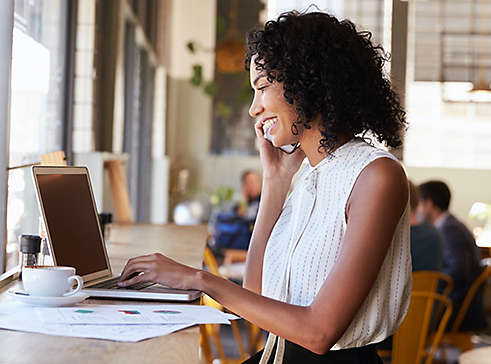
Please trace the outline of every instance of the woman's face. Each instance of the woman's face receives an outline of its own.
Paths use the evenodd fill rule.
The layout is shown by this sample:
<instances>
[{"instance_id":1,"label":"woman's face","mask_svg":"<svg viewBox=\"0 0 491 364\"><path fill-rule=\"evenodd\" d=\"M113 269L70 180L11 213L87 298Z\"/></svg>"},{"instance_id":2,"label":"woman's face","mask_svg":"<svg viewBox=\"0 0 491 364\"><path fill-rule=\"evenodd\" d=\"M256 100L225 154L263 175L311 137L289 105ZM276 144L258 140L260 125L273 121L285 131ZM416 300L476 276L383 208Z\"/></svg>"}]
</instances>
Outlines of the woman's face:
<instances>
[{"instance_id":1,"label":"woman's face","mask_svg":"<svg viewBox=\"0 0 491 364\"><path fill-rule=\"evenodd\" d=\"M294 106L286 102L283 95L283 84L275 81L271 84L267 79L266 72L262 70L257 70L254 62L257 56L253 56L251 60L250 79L251 85L254 91L254 98L249 110L250 116L262 122L270 119L275 122L269 132L273 138L272 144L277 147L288 144L295 144L298 140L298 136L292 134L292 124L297 118Z\"/></svg>"}]
</instances>

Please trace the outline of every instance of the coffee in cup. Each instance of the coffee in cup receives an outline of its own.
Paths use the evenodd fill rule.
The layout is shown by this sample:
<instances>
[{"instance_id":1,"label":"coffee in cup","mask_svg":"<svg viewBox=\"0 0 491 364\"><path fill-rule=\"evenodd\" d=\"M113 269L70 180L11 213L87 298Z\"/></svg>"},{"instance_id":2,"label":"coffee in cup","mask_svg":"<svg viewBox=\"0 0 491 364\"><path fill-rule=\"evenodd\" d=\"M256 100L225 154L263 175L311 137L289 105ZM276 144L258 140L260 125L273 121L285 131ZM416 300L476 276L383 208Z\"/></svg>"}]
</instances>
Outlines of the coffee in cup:
<instances>
[{"instance_id":1,"label":"coffee in cup","mask_svg":"<svg viewBox=\"0 0 491 364\"><path fill-rule=\"evenodd\" d=\"M23 269L22 278L24 289L30 296L47 296L52 297L69 296L77 293L83 288L83 280L79 275L75 275L75 268L63 266L34 266L25 266ZM77 282L77 287L73 288L74 282Z\"/></svg>"}]
</instances>

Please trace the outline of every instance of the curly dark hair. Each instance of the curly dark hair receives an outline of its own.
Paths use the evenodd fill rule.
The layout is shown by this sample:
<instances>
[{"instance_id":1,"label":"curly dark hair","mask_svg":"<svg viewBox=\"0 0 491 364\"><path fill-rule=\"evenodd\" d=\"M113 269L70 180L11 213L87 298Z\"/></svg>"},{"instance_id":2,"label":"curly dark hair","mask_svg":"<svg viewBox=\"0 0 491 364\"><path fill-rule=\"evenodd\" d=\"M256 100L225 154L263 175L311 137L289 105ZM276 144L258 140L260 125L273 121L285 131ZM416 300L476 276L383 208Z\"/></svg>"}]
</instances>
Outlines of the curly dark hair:
<instances>
[{"instance_id":1,"label":"curly dark hair","mask_svg":"<svg viewBox=\"0 0 491 364\"><path fill-rule=\"evenodd\" d=\"M320 131L322 136L319 148L328 153L332 151L340 135L365 137L371 132L378 141L390 147L397 147L401 145L401 133L406 127L405 113L400 104L399 99L383 72L383 64L390 59L380 45L373 45L371 41L371 33L367 31L357 31L355 25L349 20L340 21L332 15L320 12L302 13L292 11L281 14L276 21L268 21L262 30L252 30L247 35L247 53L245 61L246 70L250 70L252 56L257 55L254 62L256 69L265 71L269 82L283 82L284 99L295 106L298 118L292 125L292 133L297 134L299 125L309 129L314 118L320 115L321 119Z\"/></svg>"}]
</instances>

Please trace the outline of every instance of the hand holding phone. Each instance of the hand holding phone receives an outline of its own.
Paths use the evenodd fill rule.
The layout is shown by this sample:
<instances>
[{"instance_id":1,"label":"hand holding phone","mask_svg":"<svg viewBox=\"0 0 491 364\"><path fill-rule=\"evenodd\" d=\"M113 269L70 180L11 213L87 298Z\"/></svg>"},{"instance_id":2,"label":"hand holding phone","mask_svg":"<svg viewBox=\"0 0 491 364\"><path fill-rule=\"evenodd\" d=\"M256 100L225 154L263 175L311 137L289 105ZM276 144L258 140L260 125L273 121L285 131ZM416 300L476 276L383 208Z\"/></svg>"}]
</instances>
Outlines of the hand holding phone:
<instances>
[{"instance_id":1,"label":"hand holding phone","mask_svg":"<svg viewBox=\"0 0 491 364\"><path fill-rule=\"evenodd\" d=\"M265 139L272 143L273 138L269 132L271 128L274 124L274 122L267 120L262 127L263 129ZM288 154L292 153L297 149L298 143L296 144L290 144L284 145L279 147L282 151Z\"/></svg>"}]
</instances>

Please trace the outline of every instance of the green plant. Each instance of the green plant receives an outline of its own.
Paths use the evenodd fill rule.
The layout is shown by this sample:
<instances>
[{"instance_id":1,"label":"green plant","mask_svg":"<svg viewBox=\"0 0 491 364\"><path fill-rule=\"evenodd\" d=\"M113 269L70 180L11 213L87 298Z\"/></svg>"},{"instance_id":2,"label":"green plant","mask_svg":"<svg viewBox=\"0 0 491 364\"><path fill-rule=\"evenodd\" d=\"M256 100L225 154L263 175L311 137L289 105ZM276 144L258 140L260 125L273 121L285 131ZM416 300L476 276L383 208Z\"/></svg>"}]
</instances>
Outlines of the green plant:
<instances>
[{"instance_id":1,"label":"green plant","mask_svg":"<svg viewBox=\"0 0 491 364\"><path fill-rule=\"evenodd\" d=\"M212 97L216 94L217 90L217 84L213 81L208 82L204 82L203 77L203 66L200 64L194 64L192 67L192 75L190 81L191 84L196 87L202 88L203 92L208 96ZM190 41L186 45L186 47L190 53L195 54L196 52L196 47L195 43Z\"/></svg>"},{"instance_id":2,"label":"green plant","mask_svg":"<svg viewBox=\"0 0 491 364\"><path fill-rule=\"evenodd\" d=\"M232 201L233 196L234 194L234 190L232 187L218 186L215 191L211 194L210 195L210 202L214 207L218 207L222 205L226 202Z\"/></svg>"}]
</instances>

